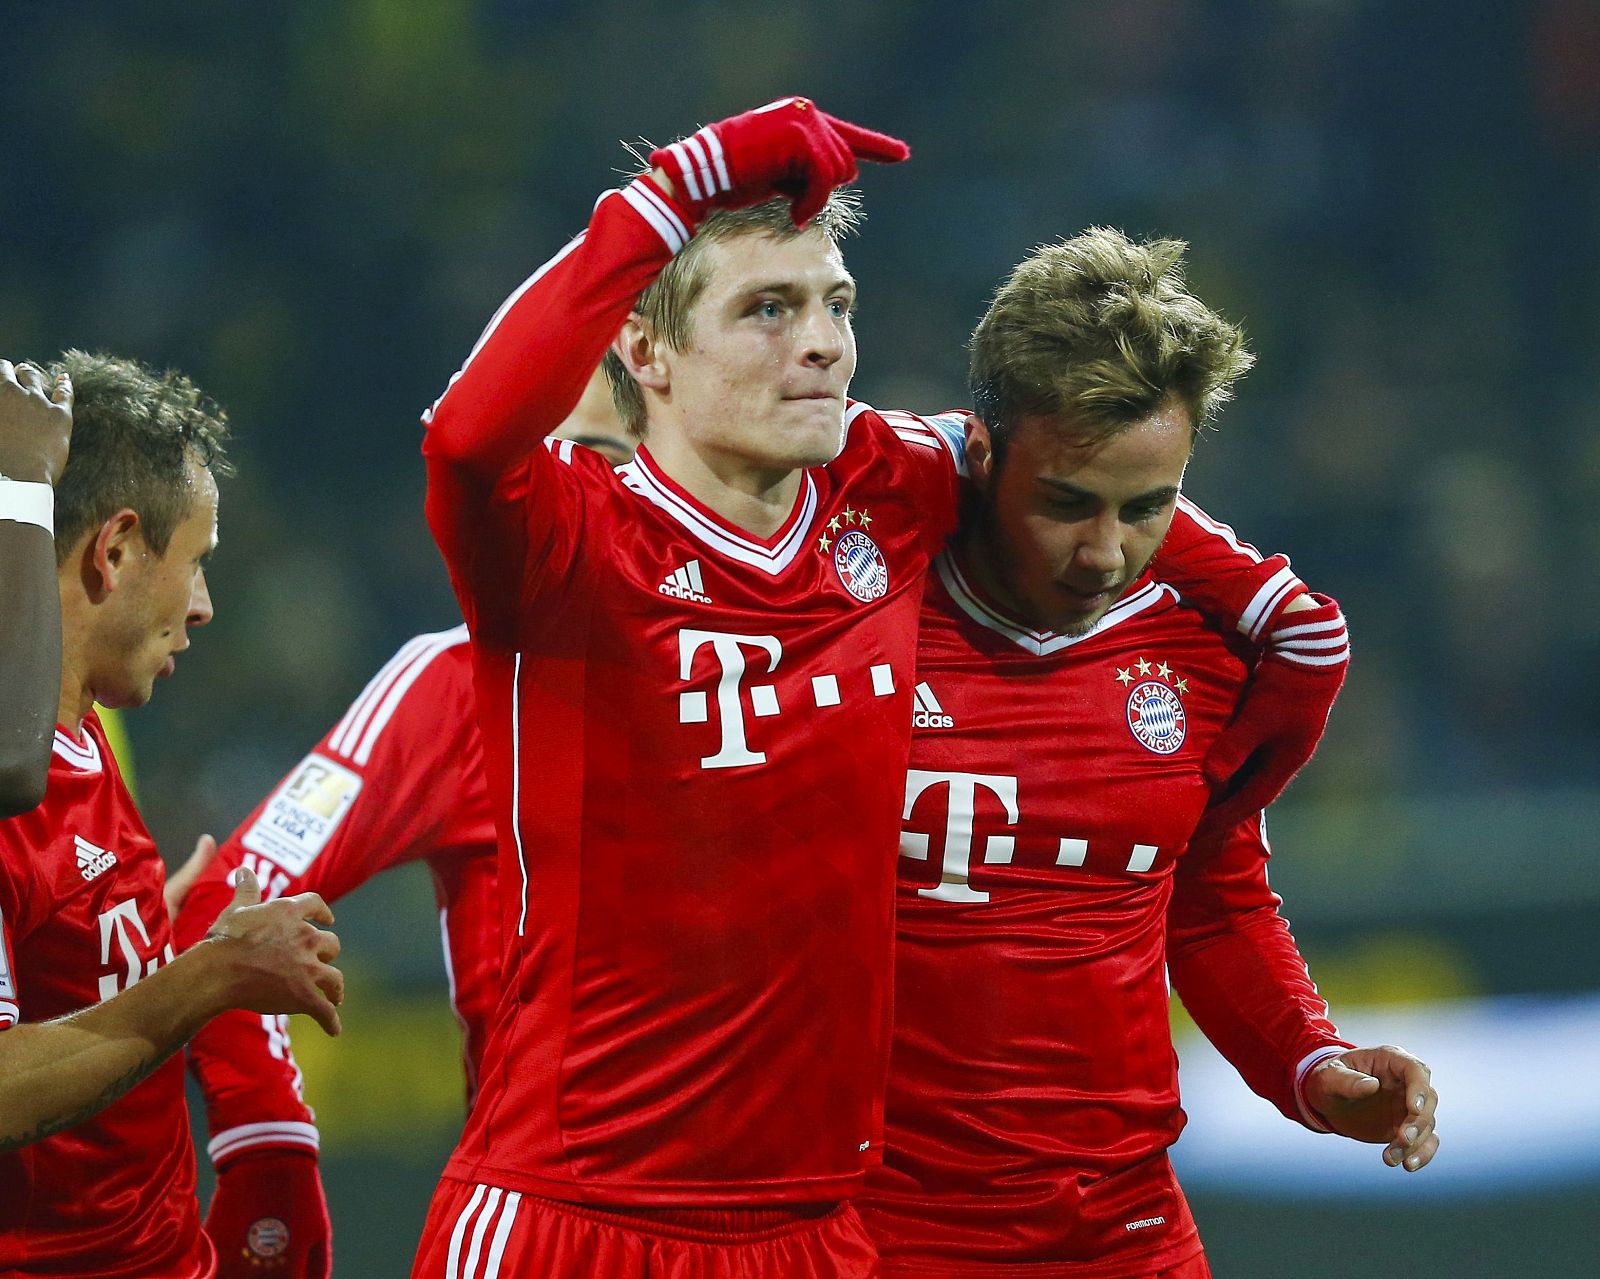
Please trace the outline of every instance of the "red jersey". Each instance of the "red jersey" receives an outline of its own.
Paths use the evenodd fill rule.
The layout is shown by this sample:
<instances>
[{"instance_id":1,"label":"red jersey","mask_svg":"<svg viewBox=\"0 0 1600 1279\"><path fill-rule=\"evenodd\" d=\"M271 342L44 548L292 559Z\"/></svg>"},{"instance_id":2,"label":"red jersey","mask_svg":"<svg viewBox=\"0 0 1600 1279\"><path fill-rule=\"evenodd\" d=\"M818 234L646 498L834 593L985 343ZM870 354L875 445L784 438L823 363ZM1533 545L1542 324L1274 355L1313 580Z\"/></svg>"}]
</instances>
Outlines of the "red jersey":
<instances>
[{"instance_id":1,"label":"red jersey","mask_svg":"<svg viewBox=\"0 0 1600 1279\"><path fill-rule=\"evenodd\" d=\"M505 980L472 1114L446 1175L556 1198L620 1205L819 1202L848 1196L881 1143L881 1093L887 1059L893 862L923 572L956 517L956 424L904 419L899 425L856 405L839 458L804 473L788 520L768 539L733 528L661 472L645 447L622 469L569 442L538 443L569 411L641 291L687 239L685 218L647 179L601 198L588 229L512 296L428 418L428 512L472 634L487 770L501 835L500 882L507 907Z\"/></svg>"},{"instance_id":2,"label":"red jersey","mask_svg":"<svg viewBox=\"0 0 1600 1279\"><path fill-rule=\"evenodd\" d=\"M453 630L414 637L374 677L344 715L227 841L186 900L175 929L181 946L193 945L232 898L230 876L240 864L254 870L266 899L312 890L331 903L393 865L425 859L435 882L453 1004L466 1032L465 1059L470 1097L490 1011L497 996L500 904L495 889L495 846L474 707L466 627ZM191 1043L188 1058L206 1097L211 1134L210 1153L219 1164L241 1151L263 1146L318 1145L313 1116L301 1099L299 1074L290 1051L285 1018L233 1011L213 1020Z\"/></svg>"},{"instance_id":3,"label":"red jersey","mask_svg":"<svg viewBox=\"0 0 1600 1279\"><path fill-rule=\"evenodd\" d=\"M1296 1068L1307 1054L1341 1044L1287 932L1265 878L1266 849L1254 824L1213 854L1185 851L1208 797L1200 762L1232 714L1248 675L1250 650L1180 602L1173 589L1145 578L1088 634L1076 638L1033 631L978 594L953 554L941 557L923 609L911 766L904 800L897 913L896 1024L888 1094L886 1153L860 1205L892 1275L980 1274L988 1264L1035 1263L1038 1274L1104 1277L1156 1273L1199 1251L1199 1242L1164 1153L1182 1128L1166 979L1170 903L1180 994L1190 967L1202 972L1193 1012L1223 1050L1292 1114Z\"/></svg>"},{"instance_id":4,"label":"red jersey","mask_svg":"<svg viewBox=\"0 0 1600 1279\"><path fill-rule=\"evenodd\" d=\"M602 197L587 229L511 295L427 418L428 514L472 634L486 764L499 833L506 932L505 985L485 1055L480 1094L446 1176L559 1198L616 1205L749 1204L832 1200L851 1193L880 1152L893 870L923 572L954 523L964 414L919 418L852 406L840 456L804 473L789 519L768 539L733 528L661 472L646 449L618 471L568 442L536 445L571 409L639 294L689 237L684 212L646 178ZM1266 620L1297 587L1286 567L1233 549L1221 559L1248 587L1225 614L1246 630ZM1171 537L1178 576L1202 574L1218 540L1188 524L1199 560L1185 559L1183 533Z\"/></svg>"},{"instance_id":5,"label":"red jersey","mask_svg":"<svg viewBox=\"0 0 1600 1279\"><path fill-rule=\"evenodd\" d=\"M45 800L38 809L0 823L0 1031L21 1021L44 1021L81 1010L126 989L175 957L163 895L165 867L123 783L97 718L91 711L78 738L58 727ZM75 1127L0 1155L0 1275L74 1276L83 1279L200 1279L215 1272L215 1253L201 1231L195 1194L195 1166L180 1060L176 1055L119 1100Z\"/></svg>"}]
</instances>

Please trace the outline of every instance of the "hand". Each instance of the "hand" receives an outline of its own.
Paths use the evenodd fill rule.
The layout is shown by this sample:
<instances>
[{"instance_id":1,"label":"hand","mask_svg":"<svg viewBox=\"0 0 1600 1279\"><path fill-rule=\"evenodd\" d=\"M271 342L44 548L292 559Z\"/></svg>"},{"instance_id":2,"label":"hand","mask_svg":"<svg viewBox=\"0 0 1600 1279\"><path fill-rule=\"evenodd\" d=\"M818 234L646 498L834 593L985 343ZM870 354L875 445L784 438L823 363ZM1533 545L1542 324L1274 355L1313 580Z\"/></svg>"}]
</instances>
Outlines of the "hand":
<instances>
[{"instance_id":1,"label":"hand","mask_svg":"<svg viewBox=\"0 0 1600 1279\"><path fill-rule=\"evenodd\" d=\"M805 98L790 97L704 127L689 137L653 151L649 161L671 180L673 196L686 206L698 222L709 208L739 208L781 196L791 201L795 226L804 227L824 206L833 190L857 178L859 158L892 164L909 158L910 148L900 140L828 115Z\"/></svg>"},{"instance_id":2,"label":"hand","mask_svg":"<svg viewBox=\"0 0 1600 1279\"><path fill-rule=\"evenodd\" d=\"M331 1037L341 1033L337 1005L343 1001L343 975L329 964L341 951L337 936L314 925L334 923L333 913L317 893L303 893L263 903L254 873L241 866L235 873L235 895L230 905L222 911L202 943L224 948L229 965L226 981L227 1006L262 1013L308 1013Z\"/></svg>"},{"instance_id":3,"label":"hand","mask_svg":"<svg viewBox=\"0 0 1600 1279\"><path fill-rule=\"evenodd\" d=\"M199 837L194 850L189 858L177 871L167 877L163 892L169 920L175 921L189 892L214 857L217 851L216 841L207 833Z\"/></svg>"},{"instance_id":4,"label":"hand","mask_svg":"<svg viewBox=\"0 0 1600 1279\"><path fill-rule=\"evenodd\" d=\"M71 433L73 396L71 382L65 373L58 375L47 390L44 372L34 365L0 360L0 475L12 480L55 484L66 464Z\"/></svg>"},{"instance_id":5,"label":"hand","mask_svg":"<svg viewBox=\"0 0 1600 1279\"><path fill-rule=\"evenodd\" d=\"M1316 750L1348 668L1349 646L1345 621L1337 603L1326 596L1303 595L1308 604L1298 611L1286 607L1269 638L1267 649L1247 685L1234 718L1213 745L1203 763L1203 772L1213 796L1202 823L1207 830L1228 830L1274 801Z\"/></svg>"},{"instance_id":6,"label":"hand","mask_svg":"<svg viewBox=\"0 0 1600 1279\"><path fill-rule=\"evenodd\" d=\"M264 1273L283 1279L327 1279L331 1272L331 1224L316 1157L311 1151L270 1148L247 1151L218 1168L215 1189L203 1227L218 1251L217 1279L258 1279Z\"/></svg>"},{"instance_id":7,"label":"hand","mask_svg":"<svg viewBox=\"0 0 1600 1279\"><path fill-rule=\"evenodd\" d=\"M1414 1172L1429 1164L1440 1144L1434 1129L1438 1095L1431 1085L1431 1071L1422 1061L1398 1047L1386 1046L1345 1050L1313 1066L1301 1086L1306 1103L1332 1131L1358 1141L1388 1144L1383 1155L1384 1163Z\"/></svg>"}]
</instances>

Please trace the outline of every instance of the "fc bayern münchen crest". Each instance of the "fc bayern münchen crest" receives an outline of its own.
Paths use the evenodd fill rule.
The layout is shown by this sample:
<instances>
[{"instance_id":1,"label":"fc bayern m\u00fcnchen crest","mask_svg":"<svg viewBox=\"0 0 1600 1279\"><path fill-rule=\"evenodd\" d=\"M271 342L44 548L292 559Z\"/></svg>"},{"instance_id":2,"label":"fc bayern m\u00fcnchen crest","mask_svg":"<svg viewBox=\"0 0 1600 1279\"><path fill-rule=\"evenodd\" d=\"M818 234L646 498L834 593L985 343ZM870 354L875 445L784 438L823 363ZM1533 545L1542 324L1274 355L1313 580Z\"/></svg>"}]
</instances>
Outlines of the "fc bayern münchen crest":
<instances>
[{"instance_id":1,"label":"fc bayern m\u00fcnchen crest","mask_svg":"<svg viewBox=\"0 0 1600 1279\"><path fill-rule=\"evenodd\" d=\"M1127 717L1130 729L1141 745L1158 755L1169 755L1181 748L1186 736L1186 715L1178 694L1165 683L1151 680L1139 683L1130 690L1127 703Z\"/></svg>"},{"instance_id":2,"label":"fc bayern m\u00fcnchen crest","mask_svg":"<svg viewBox=\"0 0 1600 1279\"><path fill-rule=\"evenodd\" d=\"M289 1229L282 1220L271 1217L263 1217L252 1224L247 1233L247 1242L249 1249L257 1258L266 1259L280 1258L287 1250L289 1245Z\"/></svg>"},{"instance_id":3,"label":"fc bayern m\u00fcnchen crest","mask_svg":"<svg viewBox=\"0 0 1600 1279\"><path fill-rule=\"evenodd\" d=\"M888 569L884 556L870 536L858 530L852 530L842 534L836 541L833 554L835 566L842 583L857 599L867 602L883 597L888 590Z\"/></svg>"}]
</instances>

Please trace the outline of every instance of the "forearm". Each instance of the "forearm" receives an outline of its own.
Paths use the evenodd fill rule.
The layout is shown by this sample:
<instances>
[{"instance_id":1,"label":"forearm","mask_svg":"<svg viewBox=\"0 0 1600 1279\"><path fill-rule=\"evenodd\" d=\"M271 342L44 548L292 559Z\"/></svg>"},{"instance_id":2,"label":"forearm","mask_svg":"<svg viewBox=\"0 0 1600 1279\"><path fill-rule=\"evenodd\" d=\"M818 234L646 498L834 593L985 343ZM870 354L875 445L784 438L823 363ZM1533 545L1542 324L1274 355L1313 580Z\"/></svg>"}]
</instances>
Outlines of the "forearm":
<instances>
[{"instance_id":1,"label":"forearm","mask_svg":"<svg viewBox=\"0 0 1600 1279\"><path fill-rule=\"evenodd\" d=\"M316 1131L298 1090L298 1070L284 1040L277 1037L281 1023L278 1018L231 1008L211 1019L188 1040L187 1064L203 1095L211 1138L208 1150L219 1164L231 1155L260 1145L317 1147ZM241 860L242 848L237 835L228 841L186 897L173 929L178 946L185 947L204 936L234 893L228 877ZM306 886L297 879L276 886L275 896L287 891L304 891ZM320 856L311 869L324 865Z\"/></svg>"},{"instance_id":2,"label":"forearm","mask_svg":"<svg viewBox=\"0 0 1600 1279\"><path fill-rule=\"evenodd\" d=\"M46 528L0 519L0 669L5 675L0 681L0 820L30 810L43 799L60 694L61 633L60 612L53 539Z\"/></svg>"},{"instance_id":3,"label":"forearm","mask_svg":"<svg viewBox=\"0 0 1600 1279\"><path fill-rule=\"evenodd\" d=\"M608 193L597 205L587 230L525 281L495 315L458 374L425 419L428 428L423 450L432 463L468 472L480 483L491 483L535 447L571 413L610 343L617 335L639 296L687 239L691 227L684 212L652 187L638 180L619 192Z\"/></svg>"},{"instance_id":4,"label":"forearm","mask_svg":"<svg viewBox=\"0 0 1600 1279\"><path fill-rule=\"evenodd\" d=\"M16 1025L0 1036L0 1150L13 1149L82 1122L123 1096L156 1069L210 1018L227 1006L212 946L200 945L109 1000L50 1022Z\"/></svg>"},{"instance_id":5,"label":"forearm","mask_svg":"<svg viewBox=\"0 0 1600 1279\"><path fill-rule=\"evenodd\" d=\"M1263 907L1233 916L1224 926L1177 942L1168 952L1172 985L1200 1029L1256 1093L1274 1104L1288 1118L1314 1126L1297 1093L1297 1075L1308 1057L1323 1048L1351 1046L1333 1023L1285 921L1275 910Z\"/></svg>"}]
</instances>

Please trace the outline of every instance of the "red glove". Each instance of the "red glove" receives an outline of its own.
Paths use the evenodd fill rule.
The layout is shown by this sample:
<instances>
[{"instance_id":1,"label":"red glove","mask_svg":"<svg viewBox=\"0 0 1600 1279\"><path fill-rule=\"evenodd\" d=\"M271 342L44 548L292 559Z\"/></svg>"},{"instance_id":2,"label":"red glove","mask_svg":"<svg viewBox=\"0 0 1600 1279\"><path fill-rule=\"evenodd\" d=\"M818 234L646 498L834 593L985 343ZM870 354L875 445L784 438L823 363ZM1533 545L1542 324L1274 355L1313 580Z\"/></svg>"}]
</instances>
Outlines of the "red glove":
<instances>
[{"instance_id":1,"label":"red glove","mask_svg":"<svg viewBox=\"0 0 1600 1279\"><path fill-rule=\"evenodd\" d=\"M1281 613L1233 719L1212 747L1203 764L1203 773L1213 792L1201 829L1228 829L1266 807L1279 796L1299 769L1310 759L1323 734L1332 707L1345 678L1350 652L1345 620L1335 600L1315 594L1316 608Z\"/></svg>"},{"instance_id":2,"label":"red glove","mask_svg":"<svg viewBox=\"0 0 1600 1279\"><path fill-rule=\"evenodd\" d=\"M740 208L780 196L791 200L795 224L803 228L824 206L833 190L858 177L858 158L890 163L906 160L911 151L905 142L826 114L806 98L790 97L704 127L689 137L653 151L649 161L672 178L675 196L698 222L711 207Z\"/></svg>"},{"instance_id":3,"label":"red glove","mask_svg":"<svg viewBox=\"0 0 1600 1279\"><path fill-rule=\"evenodd\" d=\"M331 1272L331 1225L315 1154L308 1150L256 1149L242 1153L218 1169L216 1185L204 1226L218 1253L217 1279L258 1279L269 1274L274 1279L328 1279Z\"/></svg>"}]
</instances>

